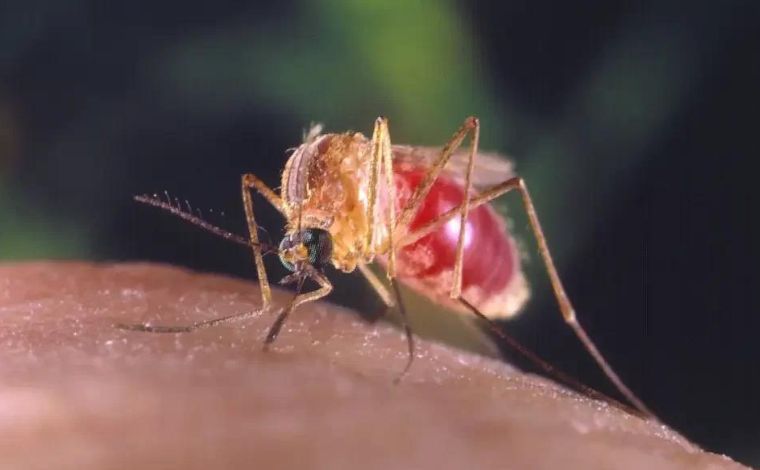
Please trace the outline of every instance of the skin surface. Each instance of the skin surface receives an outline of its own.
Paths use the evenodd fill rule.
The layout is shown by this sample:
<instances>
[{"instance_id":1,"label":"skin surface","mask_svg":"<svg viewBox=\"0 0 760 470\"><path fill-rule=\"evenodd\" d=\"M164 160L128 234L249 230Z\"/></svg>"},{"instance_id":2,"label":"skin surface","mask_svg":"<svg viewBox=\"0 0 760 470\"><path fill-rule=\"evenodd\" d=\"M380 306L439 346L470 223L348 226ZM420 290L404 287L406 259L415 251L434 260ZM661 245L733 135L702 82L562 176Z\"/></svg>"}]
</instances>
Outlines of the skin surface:
<instances>
[{"instance_id":1,"label":"skin surface","mask_svg":"<svg viewBox=\"0 0 760 470\"><path fill-rule=\"evenodd\" d=\"M153 468L170 469L279 468L376 469L399 468L432 469L464 468L565 469L736 469L745 468L723 457L701 451L666 428L565 390L544 379L518 372L501 363L419 339L418 356L408 376L397 386L392 381L407 360L403 333L384 324L369 325L347 310L323 302L296 310L269 353L261 352L261 342L277 311L264 312L242 321L185 334L151 334L115 329L112 324L150 321L156 324L175 325L256 309L261 300L255 283L152 264L39 263L0 265L0 468L117 469ZM291 294L275 291L275 305L289 301Z\"/></svg>"}]
</instances>

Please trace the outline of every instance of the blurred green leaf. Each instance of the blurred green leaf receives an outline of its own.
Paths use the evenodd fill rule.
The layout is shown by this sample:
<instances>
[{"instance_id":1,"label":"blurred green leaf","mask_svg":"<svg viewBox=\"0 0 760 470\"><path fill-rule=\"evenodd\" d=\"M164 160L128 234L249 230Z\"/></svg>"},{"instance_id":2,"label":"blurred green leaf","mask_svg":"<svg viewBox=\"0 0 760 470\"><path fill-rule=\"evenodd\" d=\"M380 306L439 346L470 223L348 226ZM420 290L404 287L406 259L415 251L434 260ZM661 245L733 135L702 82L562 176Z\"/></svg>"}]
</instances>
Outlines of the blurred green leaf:
<instances>
[{"instance_id":1,"label":"blurred green leaf","mask_svg":"<svg viewBox=\"0 0 760 470\"><path fill-rule=\"evenodd\" d=\"M322 2L306 2L291 24L257 24L250 22L180 43L161 60L160 79L177 100L221 112L261 105L293 114L304 123L312 121L325 122L329 129L370 128L375 117L382 114L390 117L392 134L398 142L441 144L468 115L479 115L484 126L483 139L486 146L499 147L503 142L506 126L488 90L477 47L461 15L450 1L399 2L330 0Z\"/></svg>"},{"instance_id":2,"label":"blurred green leaf","mask_svg":"<svg viewBox=\"0 0 760 470\"><path fill-rule=\"evenodd\" d=\"M70 221L60 219L22 202L22 198L11 190L5 187L0 183L0 260L48 259L57 258L85 258L92 257L93 253L85 230L82 226Z\"/></svg>"}]
</instances>

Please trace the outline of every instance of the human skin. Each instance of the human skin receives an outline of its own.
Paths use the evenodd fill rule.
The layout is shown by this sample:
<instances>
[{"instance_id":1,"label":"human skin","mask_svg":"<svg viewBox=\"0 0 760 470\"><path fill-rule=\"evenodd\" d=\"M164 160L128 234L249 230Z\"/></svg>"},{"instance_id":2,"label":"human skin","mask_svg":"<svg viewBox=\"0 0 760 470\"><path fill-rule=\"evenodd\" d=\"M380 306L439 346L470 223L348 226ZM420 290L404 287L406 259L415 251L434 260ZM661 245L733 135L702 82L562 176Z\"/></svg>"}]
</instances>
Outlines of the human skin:
<instances>
[{"instance_id":1,"label":"human skin","mask_svg":"<svg viewBox=\"0 0 760 470\"><path fill-rule=\"evenodd\" d=\"M325 302L307 305L293 313L271 350L262 352L262 340L278 309L293 295L276 289L274 309L259 311L260 297L256 283L153 264L37 263L0 265L0 468L115 469L159 468L166 469L284 468L367 469L413 468L418 469L478 468L539 469L745 469L728 458L702 451L665 426L568 391L550 381L517 371L503 363L423 340L417 342L417 356L410 373L396 386L393 380L405 364L407 352L403 333L386 324L369 325L350 311ZM116 329L116 323L184 324L245 311L258 312L244 320L184 334L154 334Z\"/></svg>"}]
</instances>

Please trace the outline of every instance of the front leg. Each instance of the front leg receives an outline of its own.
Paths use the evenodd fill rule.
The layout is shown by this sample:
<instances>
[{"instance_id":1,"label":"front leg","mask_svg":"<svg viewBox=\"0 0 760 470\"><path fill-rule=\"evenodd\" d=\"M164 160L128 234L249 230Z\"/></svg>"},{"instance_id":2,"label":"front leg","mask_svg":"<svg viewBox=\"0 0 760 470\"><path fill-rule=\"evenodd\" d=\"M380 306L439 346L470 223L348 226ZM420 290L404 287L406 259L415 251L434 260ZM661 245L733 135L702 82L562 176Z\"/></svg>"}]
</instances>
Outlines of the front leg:
<instances>
[{"instance_id":1,"label":"front leg","mask_svg":"<svg viewBox=\"0 0 760 470\"><path fill-rule=\"evenodd\" d=\"M284 214L283 204L280 198L269 187L253 174L248 174L242 175L241 182L242 196L251 245L262 297L262 308L267 309L271 303L271 291L263 259L262 251L258 236L258 226L255 219L251 190L255 189L260 193L279 211Z\"/></svg>"},{"instance_id":2,"label":"front leg","mask_svg":"<svg viewBox=\"0 0 760 470\"><path fill-rule=\"evenodd\" d=\"M304 276L299 282L295 296L289 305L280 313L271 327L265 339L263 349L266 351L271 343L273 343L279 334L285 321L292 312L299 306L305 303L315 301L326 296L332 291L333 287L327 277L312 268L307 275L321 286L317 290L305 293L300 293L306 278Z\"/></svg>"},{"instance_id":3,"label":"front leg","mask_svg":"<svg viewBox=\"0 0 760 470\"><path fill-rule=\"evenodd\" d=\"M377 253L374 239L376 218L380 201L380 187L385 191L386 212L384 216L388 240L386 244L389 248L388 257L388 277L392 279L395 275L395 248L393 230L396 225L395 218L395 184L393 179L392 156L391 144L388 127L388 120L384 117L378 117L375 122L373 134L371 142L370 177L368 189L368 202L366 210L367 230L363 258L365 262L371 261ZM385 178L380 178L382 173Z\"/></svg>"}]
</instances>

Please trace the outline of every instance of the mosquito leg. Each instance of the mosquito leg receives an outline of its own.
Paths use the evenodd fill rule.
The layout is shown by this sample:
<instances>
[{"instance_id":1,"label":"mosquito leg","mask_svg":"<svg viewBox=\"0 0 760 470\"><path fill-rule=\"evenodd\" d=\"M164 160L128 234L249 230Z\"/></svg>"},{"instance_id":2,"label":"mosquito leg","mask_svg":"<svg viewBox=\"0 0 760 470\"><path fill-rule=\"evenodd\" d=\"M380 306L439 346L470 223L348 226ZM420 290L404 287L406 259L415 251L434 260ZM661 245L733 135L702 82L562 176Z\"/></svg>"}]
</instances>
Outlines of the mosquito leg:
<instances>
[{"instance_id":1,"label":"mosquito leg","mask_svg":"<svg viewBox=\"0 0 760 470\"><path fill-rule=\"evenodd\" d=\"M366 264L359 264L360 271L375 290L386 306L385 313L395 306L398 306L407 342L409 354L407 362L404 369L394 380L396 384L404 377L409 370L414 360L414 353L415 347L413 335L408 319L408 315L402 300L401 294L395 278L391 278L391 283L393 287L393 297L382 282Z\"/></svg>"},{"instance_id":2,"label":"mosquito leg","mask_svg":"<svg viewBox=\"0 0 760 470\"><path fill-rule=\"evenodd\" d=\"M377 190L380 168L380 150L382 146L382 135L383 129L387 129L387 121L382 117L378 117L375 122L371 144L370 172L369 184L367 190L368 198L366 218L367 223L365 245L364 247L365 255L373 252L374 238L374 222L376 211L377 199Z\"/></svg>"},{"instance_id":3,"label":"mosquito leg","mask_svg":"<svg viewBox=\"0 0 760 470\"><path fill-rule=\"evenodd\" d=\"M391 142L387 128L387 121L384 122L386 128L383 134L382 146L381 151L383 163L383 171L385 176L386 204L386 226L388 249L388 254L387 275L388 279L392 279L396 277L396 245L394 233L396 225L396 191L393 170Z\"/></svg>"},{"instance_id":4,"label":"mosquito leg","mask_svg":"<svg viewBox=\"0 0 760 470\"><path fill-rule=\"evenodd\" d=\"M460 226L456 250L454 270L454 277L450 294L450 298L455 299L459 298L461 294L462 276L464 248L464 244L466 232L466 222L469 212L469 196L472 185L472 174L476 155L478 150L480 125L475 119L471 140L470 151L467 168L465 176L464 195L464 200L460 207Z\"/></svg>"},{"instance_id":5,"label":"mosquito leg","mask_svg":"<svg viewBox=\"0 0 760 470\"><path fill-rule=\"evenodd\" d=\"M283 205L281 199L269 188L253 174L245 174L242 179L242 192L250 235L247 239L213 225L194 214L190 209L186 210L170 200L164 201L157 196L140 195L135 197L136 201L165 210L180 218L200 227L205 230L229 240L252 248L256 262L262 296L263 311L267 308L271 302L271 293L263 262L263 249L273 249L270 245L260 243L258 237L258 227L254 218L252 201L249 189L253 188L259 191L278 211L283 212ZM261 312L257 310L253 312L247 312L181 326L152 326L144 324L135 324L131 325L119 324L114 326L122 329L155 333L174 333L191 332L196 330L250 317Z\"/></svg>"},{"instance_id":6,"label":"mosquito leg","mask_svg":"<svg viewBox=\"0 0 760 470\"><path fill-rule=\"evenodd\" d=\"M603 394L588 386L583 384L568 374L554 366L523 345L510 335L499 325L480 311L472 304L463 297L460 296L457 300L479 319L487 328L515 351L556 380L592 398L604 401L627 411L637 411Z\"/></svg>"},{"instance_id":7,"label":"mosquito leg","mask_svg":"<svg viewBox=\"0 0 760 470\"><path fill-rule=\"evenodd\" d=\"M478 119L470 116L456 132L442 150L440 155L430 168L425 177L415 190L400 213L397 219L396 231L408 226L432 187L436 179L452 155L462 142L468 133L478 126Z\"/></svg>"},{"instance_id":8,"label":"mosquito leg","mask_svg":"<svg viewBox=\"0 0 760 470\"><path fill-rule=\"evenodd\" d=\"M518 176L485 190L480 194L470 199L470 207L474 208L500 196L512 190L516 190L520 193L524 208L528 216L531 229L537 242L539 252L548 274L553 291L563 318L606 376L623 396L640 411L646 415L654 417L654 413L626 386L598 349L578 320L574 309L566 293L557 271L527 187L523 179ZM401 242L400 247L411 243L436 230L460 212L460 208L454 208L436 218L414 232L407 235Z\"/></svg>"},{"instance_id":9,"label":"mosquito leg","mask_svg":"<svg viewBox=\"0 0 760 470\"><path fill-rule=\"evenodd\" d=\"M268 350L270 344L274 342L279 334L284 323L290 314L299 306L305 303L315 301L326 296L332 291L333 287L329 280L321 273L315 270L311 270L308 276L320 285L319 289L305 293L300 293L305 277L299 283L297 293L289 305L280 313L275 321L270 328L264 342L263 350Z\"/></svg>"},{"instance_id":10,"label":"mosquito leg","mask_svg":"<svg viewBox=\"0 0 760 470\"><path fill-rule=\"evenodd\" d=\"M126 330L154 333L187 333L206 328L226 323L229 323L253 317L259 315L263 310L252 311L230 315L214 319L196 322L189 325L166 326L142 324L116 324L115 327Z\"/></svg>"},{"instance_id":11,"label":"mosquito leg","mask_svg":"<svg viewBox=\"0 0 760 470\"><path fill-rule=\"evenodd\" d=\"M407 233L398 243L399 248L409 245L430 234L440 229L449 221L461 213L461 206L457 206L437 216L412 232ZM469 203L470 211L497 198L516 187L515 180L518 178L514 178L486 189L479 194L469 198Z\"/></svg>"},{"instance_id":12,"label":"mosquito leg","mask_svg":"<svg viewBox=\"0 0 760 470\"><path fill-rule=\"evenodd\" d=\"M367 265L362 263L358 265L358 267L361 273L376 292L388 308L394 307L395 303L391 294L379 278Z\"/></svg>"},{"instance_id":13,"label":"mosquito leg","mask_svg":"<svg viewBox=\"0 0 760 470\"><path fill-rule=\"evenodd\" d=\"M283 204L280 198L258 178L254 175L249 173L242 175L241 179L242 191L242 196L254 260L256 265L258 278L262 297L262 305L265 309L269 307L271 303L271 291L267 275L263 261L263 256L258 235L258 227L255 221L251 189L255 189L265 197L276 209L282 213L284 212Z\"/></svg>"},{"instance_id":14,"label":"mosquito leg","mask_svg":"<svg viewBox=\"0 0 760 470\"><path fill-rule=\"evenodd\" d=\"M367 215L368 228L365 246L364 260L368 262L377 254L378 248L374 246L375 219L381 199L379 195L381 189L385 191L386 212L385 217L387 236L386 246L388 246L388 268L387 272L389 279L395 277L395 267L396 257L393 231L396 225L395 188L393 173L391 144L387 118L377 117L371 143L370 179L368 193ZM380 178L381 172L385 178Z\"/></svg>"},{"instance_id":15,"label":"mosquito leg","mask_svg":"<svg viewBox=\"0 0 760 470\"><path fill-rule=\"evenodd\" d=\"M366 211L366 237L364 245L364 261L370 261L376 252L374 239L376 218L378 214L380 176L384 166L384 153L390 149L387 118L383 117L378 117L375 122L372 138L370 144L371 151L370 166L370 176L367 191L368 196ZM395 199L387 199L386 200L392 201Z\"/></svg>"},{"instance_id":16,"label":"mosquito leg","mask_svg":"<svg viewBox=\"0 0 760 470\"><path fill-rule=\"evenodd\" d=\"M285 215L284 205L281 198L277 195L275 191L268 187L265 183L252 173L243 174L243 186L255 189L274 207L282 214Z\"/></svg>"},{"instance_id":17,"label":"mosquito leg","mask_svg":"<svg viewBox=\"0 0 760 470\"><path fill-rule=\"evenodd\" d=\"M407 342L408 348L408 360L402 372L394 379L394 383L398 384L405 375L407 374L411 367L415 356L415 346L413 334L408 319L408 315L404 305L398 283L396 279L393 277L390 281L393 287L399 311L400 312Z\"/></svg>"},{"instance_id":18,"label":"mosquito leg","mask_svg":"<svg viewBox=\"0 0 760 470\"><path fill-rule=\"evenodd\" d=\"M410 225L412 219L421 206L437 178L454 152L460 147L467 134L472 132L470 152L465 178L465 194L468 195L471 187L471 177L474 166L475 155L477 151L479 135L479 120L474 117L469 117L457 131L444 147L437 161L433 164L423 180L415 190L398 217L396 225L396 231L403 230ZM462 264L465 232L464 227L469 211L469 201L465 200L457 209L460 216L460 232L457 245L454 278L451 293L451 298L457 298L461 291Z\"/></svg>"},{"instance_id":19,"label":"mosquito leg","mask_svg":"<svg viewBox=\"0 0 760 470\"><path fill-rule=\"evenodd\" d=\"M474 165L474 159L477 152L479 132L479 121L473 117L469 117L442 150L440 156L413 194L397 218L395 212L395 184L393 180L392 155L389 135L387 129L387 121L381 118L376 123L376 131L373 137L373 154L381 154L386 183L388 213L386 217L388 224L388 277L393 287L406 335L409 349L409 359L405 368L397 378L396 383L407 373L414 359L414 343L406 312L395 276L395 255L398 247L396 233L400 228L405 230L420 207L436 179L454 152L460 145L469 132L473 132L465 186L465 194L469 194L471 183L471 176ZM458 298L461 291L461 280L464 239L464 228L459 237L456 257L454 286L452 288L451 297ZM459 209L463 228L468 215L469 206L467 200ZM385 290L378 290L376 285L382 285L378 281L373 283L373 278L364 274L382 297ZM374 213L375 203L370 204ZM377 170L373 167L373 175L377 174ZM373 165L376 165L376 158L373 158Z\"/></svg>"},{"instance_id":20,"label":"mosquito leg","mask_svg":"<svg viewBox=\"0 0 760 470\"><path fill-rule=\"evenodd\" d=\"M566 293L554 263L544 234L528 189L523 179L518 177L513 179L513 185L520 193L524 208L528 216L531 228L536 239L539 251L544 263L563 318L608 378L626 399L644 414L654 417L654 413L626 386L598 349L578 320L574 309Z\"/></svg>"},{"instance_id":21,"label":"mosquito leg","mask_svg":"<svg viewBox=\"0 0 760 470\"><path fill-rule=\"evenodd\" d=\"M264 309L254 311L230 315L210 320L197 322L189 325L171 326L155 326L143 324L117 324L116 327L121 329L153 333L184 333L253 317L262 313ZM288 316L299 306L308 302L317 300L329 294L333 287L325 276L315 271L309 275L322 287L314 291L303 294L297 294L288 306L280 313L268 332L264 346L264 350L275 340ZM300 281L298 291L299 293L305 278Z\"/></svg>"}]
</instances>

